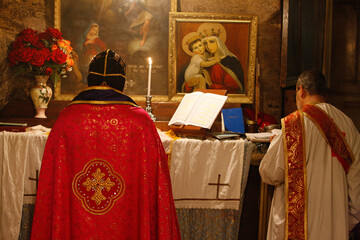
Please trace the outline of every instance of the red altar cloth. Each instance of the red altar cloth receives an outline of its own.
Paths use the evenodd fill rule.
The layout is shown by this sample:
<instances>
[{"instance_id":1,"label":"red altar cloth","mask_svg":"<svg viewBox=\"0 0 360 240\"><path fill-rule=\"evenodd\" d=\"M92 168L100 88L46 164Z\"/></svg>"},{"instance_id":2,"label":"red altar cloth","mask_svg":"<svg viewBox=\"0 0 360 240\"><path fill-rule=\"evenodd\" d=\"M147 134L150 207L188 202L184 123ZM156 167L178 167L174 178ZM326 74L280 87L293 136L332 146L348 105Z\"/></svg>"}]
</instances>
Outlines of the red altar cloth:
<instances>
[{"instance_id":1,"label":"red altar cloth","mask_svg":"<svg viewBox=\"0 0 360 240\"><path fill-rule=\"evenodd\" d=\"M49 135L42 163L32 230L32 240L58 239L65 240L97 239L101 240L120 239L128 240L141 239L181 239L172 195L170 179L166 155L154 124L145 111L139 107L129 104L104 104L103 105L79 104L72 105L63 110Z\"/></svg>"}]
</instances>

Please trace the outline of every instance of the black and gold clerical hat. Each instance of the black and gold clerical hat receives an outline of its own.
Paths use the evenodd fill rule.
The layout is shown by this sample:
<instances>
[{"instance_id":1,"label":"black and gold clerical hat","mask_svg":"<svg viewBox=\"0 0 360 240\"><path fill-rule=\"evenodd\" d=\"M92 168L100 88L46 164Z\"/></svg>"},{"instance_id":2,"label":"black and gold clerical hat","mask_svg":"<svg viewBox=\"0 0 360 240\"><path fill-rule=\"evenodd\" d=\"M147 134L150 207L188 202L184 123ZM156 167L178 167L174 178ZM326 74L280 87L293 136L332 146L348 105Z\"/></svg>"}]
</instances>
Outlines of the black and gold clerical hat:
<instances>
[{"instance_id":1,"label":"black and gold clerical hat","mask_svg":"<svg viewBox=\"0 0 360 240\"><path fill-rule=\"evenodd\" d=\"M89 71L87 79L88 81L88 86L98 86L103 85L104 82L109 86L119 90L123 91L124 86L126 77L125 76L126 68L126 64L119 55L111 50L109 49L105 51L98 54L94 57L90 63L89 67Z\"/></svg>"}]
</instances>

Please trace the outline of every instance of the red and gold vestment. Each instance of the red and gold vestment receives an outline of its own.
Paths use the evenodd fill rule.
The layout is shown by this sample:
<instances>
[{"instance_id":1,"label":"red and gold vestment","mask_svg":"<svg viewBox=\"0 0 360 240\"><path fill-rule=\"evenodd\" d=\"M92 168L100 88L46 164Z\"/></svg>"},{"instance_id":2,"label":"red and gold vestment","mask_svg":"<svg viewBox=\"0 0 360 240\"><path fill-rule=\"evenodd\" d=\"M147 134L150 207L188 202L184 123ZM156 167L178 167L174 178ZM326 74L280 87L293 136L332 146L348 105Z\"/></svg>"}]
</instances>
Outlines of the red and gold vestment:
<instances>
[{"instance_id":1,"label":"red and gold vestment","mask_svg":"<svg viewBox=\"0 0 360 240\"><path fill-rule=\"evenodd\" d=\"M97 239L101 240L114 239L181 239L172 195L171 184L166 155L154 124L146 112L135 104L129 97L109 87L90 87L78 95L67 108L62 111L49 136L45 150L41 167L31 239L65 239Z\"/></svg>"}]
</instances>

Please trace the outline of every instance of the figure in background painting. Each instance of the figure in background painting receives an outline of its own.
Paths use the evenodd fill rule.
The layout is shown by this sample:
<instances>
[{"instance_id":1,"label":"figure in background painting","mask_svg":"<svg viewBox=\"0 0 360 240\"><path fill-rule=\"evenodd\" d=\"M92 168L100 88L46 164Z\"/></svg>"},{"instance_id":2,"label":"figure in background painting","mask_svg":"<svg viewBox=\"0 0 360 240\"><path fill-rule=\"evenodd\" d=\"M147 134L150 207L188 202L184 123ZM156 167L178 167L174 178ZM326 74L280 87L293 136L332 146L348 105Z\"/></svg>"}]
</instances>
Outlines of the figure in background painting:
<instances>
[{"instance_id":1,"label":"figure in background painting","mask_svg":"<svg viewBox=\"0 0 360 240\"><path fill-rule=\"evenodd\" d=\"M197 32L190 32L183 38L182 47L185 53L192 56L189 64L186 68L185 72L180 72L179 78L184 80L181 89L182 92L191 92L197 89L222 89L227 90L227 93L234 94L239 94L244 93L244 72L241 64L237 57L229 50L225 44L226 38L226 31L223 25L218 23L203 23L198 28Z\"/></svg>"},{"instance_id":2,"label":"figure in background painting","mask_svg":"<svg viewBox=\"0 0 360 240\"><path fill-rule=\"evenodd\" d=\"M141 10L137 16L133 21L130 26L131 31L137 27L140 27L139 32L142 37L142 39L139 45L141 47L145 44L149 30L150 26L150 22L153 18L154 17L152 11L157 5L158 4L158 0L146 0L142 1L136 1L132 2L129 8L125 13L125 16L127 16L133 11L135 7L137 7Z\"/></svg>"},{"instance_id":3,"label":"figure in background painting","mask_svg":"<svg viewBox=\"0 0 360 240\"><path fill-rule=\"evenodd\" d=\"M105 42L101 40L99 36L99 32L100 28L98 24L94 22L92 22L81 36L77 46L77 50L79 55L79 63L81 71L83 76L86 75L88 68L89 64L93 57L97 55L99 53L107 49L107 46Z\"/></svg>"},{"instance_id":4,"label":"figure in background painting","mask_svg":"<svg viewBox=\"0 0 360 240\"><path fill-rule=\"evenodd\" d=\"M183 46L185 49L187 45L190 52L186 51L188 54L193 55L188 66L185 71L185 81L182 87L182 92L190 92L194 91L198 89L205 89L211 85L211 81L209 73L203 67L209 67L219 62L219 58L215 57L213 60L207 61L207 54L205 50L205 47L201 39L200 35L191 33L184 37L183 42Z\"/></svg>"},{"instance_id":5,"label":"figure in background painting","mask_svg":"<svg viewBox=\"0 0 360 240\"><path fill-rule=\"evenodd\" d=\"M214 59L221 59L220 62L208 68L211 77L212 85L209 86L209 89L226 89L231 94L235 94L244 93L244 73L241 64L237 58L234 54L230 52L226 46L219 37L215 36L212 36L203 38L203 42L209 55L209 60Z\"/></svg>"}]
</instances>

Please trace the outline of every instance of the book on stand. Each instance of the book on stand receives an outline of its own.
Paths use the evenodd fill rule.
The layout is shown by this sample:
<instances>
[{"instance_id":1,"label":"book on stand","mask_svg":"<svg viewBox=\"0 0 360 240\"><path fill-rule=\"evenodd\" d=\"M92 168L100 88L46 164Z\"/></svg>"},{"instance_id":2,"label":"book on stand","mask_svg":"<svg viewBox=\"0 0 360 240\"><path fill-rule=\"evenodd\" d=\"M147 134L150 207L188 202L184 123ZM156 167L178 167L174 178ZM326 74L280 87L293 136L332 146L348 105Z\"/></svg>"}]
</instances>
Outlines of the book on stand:
<instances>
[{"instance_id":1,"label":"book on stand","mask_svg":"<svg viewBox=\"0 0 360 240\"><path fill-rule=\"evenodd\" d=\"M202 92L199 91L191 93L185 95L171 119L169 123L170 128L176 133L183 132L204 134L208 130L211 128L215 120L219 114L227 99L226 91L220 91L221 95L208 92Z\"/></svg>"}]
</instances>

